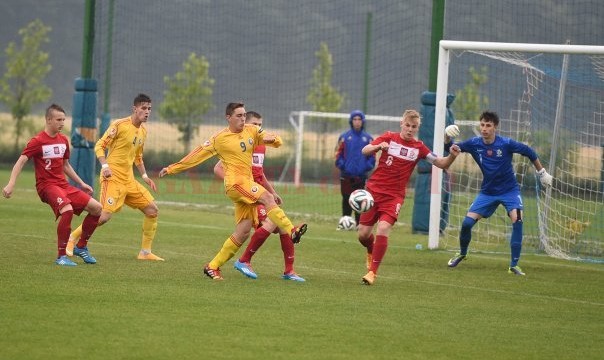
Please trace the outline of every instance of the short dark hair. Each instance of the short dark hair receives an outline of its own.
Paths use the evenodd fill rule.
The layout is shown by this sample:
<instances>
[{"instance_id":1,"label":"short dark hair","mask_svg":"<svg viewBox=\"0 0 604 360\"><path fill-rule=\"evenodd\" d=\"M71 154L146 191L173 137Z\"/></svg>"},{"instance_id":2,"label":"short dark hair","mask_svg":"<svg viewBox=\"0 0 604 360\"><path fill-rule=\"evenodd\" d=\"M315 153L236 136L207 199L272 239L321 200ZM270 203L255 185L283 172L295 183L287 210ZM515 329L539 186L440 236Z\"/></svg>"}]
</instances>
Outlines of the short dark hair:
<instances>
[{"instance_id":1,"label":"short dark hair","mask_svg":"<svg viewBox=\"0 0 604 360\"><path fill-rule=\"evenodd\" d=\"M147 95L143 93L140 93L135 97L133 101L133 105L136 106L140 105L142 103L150 103L152 102L151 98Z\"/></svg>"},{"instance_id":2,"label":"short dark hair","mask_svg":"<svg viewBox=\"0 0 604 360\"><path fill-rule=\"evenodd\" d=\"M46 110L45 116L47 119L50 118L52 110L53 111L58 111L63 113L64 114L65 114L65 110L59 105L54 103L49 106L48 107Z\"/></svg>"},{"instance_id":3,"label":"short dark hair","mask_svg":"<svg viewBox=\"0 0 604 360\"><path fill-rule=\"evenodd\" d=\"M244 107L244 104L241 102L230 102L226 107L226 109L225 114L228 116L232 115L235 109L239 108Z\"/></svg>"},{"instance_id":4,"label":"short dark hair","mask_svg":"<svg viewBox=\"0 0 604 360\"><path fill-rule=\"evenodd\" d=\"M484 111L480 116L479 120L487 122L491 122L496 126L500 125L499 124L499 117L497 113L490 111Z\"/></svg>"},{"instance_id":5,"label":"short dark hair","mask_svg":"<svg viewBox=\"0 0 604 360\"><path fill-rule=\"evenodd\" d=\"M253 118L262 119L262 115L257 112L253 111L247 111L246 114L246 121L250 121L252 117Z\"/></svg>"}]
</instances>

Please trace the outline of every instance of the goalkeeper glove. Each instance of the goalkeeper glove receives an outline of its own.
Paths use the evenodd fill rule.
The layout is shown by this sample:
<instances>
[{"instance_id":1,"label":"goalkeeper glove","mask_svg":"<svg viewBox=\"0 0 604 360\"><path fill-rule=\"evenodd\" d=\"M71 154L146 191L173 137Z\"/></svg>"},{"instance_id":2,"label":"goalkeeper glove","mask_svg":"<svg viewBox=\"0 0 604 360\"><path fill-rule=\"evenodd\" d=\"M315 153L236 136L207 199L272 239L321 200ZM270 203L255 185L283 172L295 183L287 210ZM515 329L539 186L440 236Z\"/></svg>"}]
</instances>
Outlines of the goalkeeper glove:
<instances>
[{"instance_id":1,"label":"goalkeeper glove","mask_svg":"<svg viewBox=\"0 0 604 360\"><path fill-rule=\"evenodd\" d=\"M457 125L450 125L445 128L445 134L451 138L453 138L459 135L460 133L460 131Z\"/></svg>"},{"instance_id":2,"label":"goalkeeper glove","mask_svg":"<svg viewBox=\"0 0 604 360\"><path fill-rule=\"evenodd\" d=\"M543 186L548 187L552 185L553 180L553 176L552 176L546 172L545 168L540 169L542 170L537 171L537 176L539 177L540 181Z\"/></svg>"}]
</instances>

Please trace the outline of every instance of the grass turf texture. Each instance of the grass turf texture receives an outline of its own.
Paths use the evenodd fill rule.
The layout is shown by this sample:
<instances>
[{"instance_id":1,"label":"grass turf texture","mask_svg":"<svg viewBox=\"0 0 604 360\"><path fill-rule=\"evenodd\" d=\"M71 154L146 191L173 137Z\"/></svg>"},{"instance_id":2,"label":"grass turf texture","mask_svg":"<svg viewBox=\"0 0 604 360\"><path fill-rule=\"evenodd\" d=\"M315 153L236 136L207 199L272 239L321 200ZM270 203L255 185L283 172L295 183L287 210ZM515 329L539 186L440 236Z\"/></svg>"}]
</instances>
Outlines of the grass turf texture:
<instances>
[{"instance_id":1,"label":"grass turf texture","mask_svg":"<svg viewBox=\"0 0 604 360\"><path fill-rule=\"evenodd\" d=\"M76 268L60 268L53 263L56 254L55 227L50 208L40 202L33 188L33 173L23 172L12 199L0 199L0 359L86 358L91 359L173 358L184 359L358 359L417 359L600 358L603 350L604 294L602 265L569 262L528 254L520 260L527 277L507 275L508 255L472 255L453 270L446 267L451 252L414 250L416 242L426 243L426 236L412 235L407 225L394 228L389 249L374 287L362 286L360 279L366 273L364 251L353 232L335 232L335 222L309 220L309 230L296 249L296 270L308 280L305 284L280 280L283 264L277 236L271 236L252 261L259 280L249 280L232 268L233 259L223 267L224 282L215 282L202 275L202 265L214 256L234 226L226 197L209 209L186 207L161 201L200 202L208 196L170 193L160 179L160 218L154 251L167 260L163 263L137 261L142 220L140 213L126 207L96 233L88 248L100 263L86 266L78 257ZM285 195L286 207L297 208L296 199L308 202L306 196ZM0 171L0 184L4 187L9 176L7 171ZM83 219L75 216L74 225Z\"/></svg>"}]
</instances>

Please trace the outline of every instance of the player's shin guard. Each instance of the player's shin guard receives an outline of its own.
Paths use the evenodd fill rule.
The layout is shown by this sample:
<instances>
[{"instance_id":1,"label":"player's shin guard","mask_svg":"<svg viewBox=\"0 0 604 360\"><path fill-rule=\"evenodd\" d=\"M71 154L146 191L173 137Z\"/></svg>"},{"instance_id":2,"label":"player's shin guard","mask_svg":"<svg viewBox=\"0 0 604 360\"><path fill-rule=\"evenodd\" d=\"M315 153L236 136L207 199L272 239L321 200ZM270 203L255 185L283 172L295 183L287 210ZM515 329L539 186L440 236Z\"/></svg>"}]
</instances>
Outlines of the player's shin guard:
<instances>
[{"instance_id":1,"label":"player's shin guard","mask_svg":"<svg viewBox=\"0 0 604 360\"><path fill-rule=\"evenodd\" d=\"M73 216L73 210L69 210L61 213L59 221L57 227L57 237L58 257L66 255L65 251L71 230L71 223Z\"/></svg>"},{"instance_id":2,"label":"player's shin guard","mask_svg":"<svg viewBox=\"0 0 604 360\"><path fill-rule=\"evenodd\" d=\"M276 206L267 211L267 217L282 230L288 234L292 234L291 233L294 228L292 223L281 208Z\"/></svg>"},{"instance_id":3,"label":"player's shin guard","mask_svg":"<svg viewBox=\"0 0 604 360\"><path fill-rule=\"evenodd\" d=\"M513 267L517 265L520 257L522 245L523 233L523 223L521 219L512 224L512 232L510 244L511 252L511 258L510 267Z\"/></svg>"},{"instance_id":4,"label":"player's shin guard","mask_svg":"<svg viewBox=\"0 0 604 360\"><path fill-rule=\"evenodd\" d=\"M374 240L375 239L373 234L370 234L368 238L363 238L363 239L359 237L359 239L358 239L361 244L362 245L367 248L367 253L370 254L373 252Z\"/></svg>"},{"instance_id":5,"label":"player's shin guard","mask_svg":"<svg viewBox=\"0 0 604 360\"><path fill-rule=\"evenodd\" d=\"M291 239L291 236L287 234L280 234L280 241L283 254L285 267L284 270L284 274L288 274L294 272L294 266L293 268L294 260L294 256L295 252L294 245Z\"/></svg>"},{"instance_id":6,"label":"player's shin guard","mask_svg":"<svg viewBox=\"0 0 604 360\"><path fill-rule=\"evenodd\" d=\"M96 229L100 216L96 216L89 214L84 218L83 223L79 227L81 235L78 239L77 246L79 249L86 247L89 239L92 235ZM75 231L71 233L73 234Z\"/></svg>"},{"instance_id":7,"label":"player's shin guard","mask_svg":"<svg viewBox=\"0 0 604 360\"><path fill-rule=\"evenodd\" d=\"M387 250L388 244L388 237L381 235L377 235L374 242L372 256L372 261L370 265L369 270L377 274L378 269L385 254Z\"/></svg>"},{"instance_id":8,"label":"player's shin guard","mask_svg":"<svg viewBox=\"0 0 604 360\"><path fill-rule=\"evenodd\" d=\"M241 246L241 244L237 244L235 238L231 235L224 243L221 249L211 261L208 265L212 269L218 269L234 256Z\"/></svg>"},{"instance_id":9,"label":"player's shin guard","mask_svg":"<svg viewBox=\"0 0 604 360\"><path fill-rule=\"evenodd\" d=\"M265 241L271 234L264 228L260 227L255 231L250 240L242 255L239 260L240 262L245 263L250 263L252 257L258 249L262 246Z\"/></svg>"},{"instance_id":10,"label":"player's shin guard","mask_svg":"<svg viewBox=\"0 0 604 360\"><path fill-rule=\"evenodd\" d=\"M466 255L468 251L469 244L471 240L471 229L476 223L478 221L470 217L466 216L463 221L461 227L459 239L460 243L460 255Z\"/></svg>"},{"instance_id":11,"label":"player's shin guard","mask_svg":"<svg viewBox=\"0 0 604 360\"><path fill-rule=\"evenodd\" d=\"M158 219L157 221L157 216L149 217L151 216L144 216L143 224L142 229L142 243L141 247L143 251L151 252L152 245L154 238L156 234L157 225Z\"/></svg>"}]
</instances>

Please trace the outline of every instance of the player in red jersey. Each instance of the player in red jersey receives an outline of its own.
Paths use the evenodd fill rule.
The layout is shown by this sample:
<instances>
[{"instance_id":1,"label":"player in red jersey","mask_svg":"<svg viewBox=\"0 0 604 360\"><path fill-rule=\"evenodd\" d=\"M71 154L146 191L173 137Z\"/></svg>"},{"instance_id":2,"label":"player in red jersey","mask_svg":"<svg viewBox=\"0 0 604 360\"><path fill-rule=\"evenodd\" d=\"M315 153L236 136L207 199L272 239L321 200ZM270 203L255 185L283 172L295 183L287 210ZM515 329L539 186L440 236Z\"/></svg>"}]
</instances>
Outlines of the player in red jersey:
<instances>
[{"instance_id":1,"label":"player in red jersey","mask_svg":"<svg viewBox=\"0 0 604 360\"><path fill-rule=\"evenodd\" d=\"M55 264L63 266L73 266L78 265L66 256L65 250L71 230L71 221L74 214L79 215L84 210L88 212L83 224L83 233L73 253L83 259L85 263L92 264L96 263L96 259L89 254L87 247L88 240L96 229L101 211L101 204L90 196L94 190L78 176L68 161L70 155L68 138L61 133L66 119L65 112L61 106L53 104L47 108L45 118L46 122L45 129L30 140L13 167L8 184L3 189L3 195L6 199L11 197L17 179L27 161L33 157L36 182L36 188L41 201L49 204L58 220L57 231L57 238L58 254ZM65 174L82 188L80 189L72 186L66 181Z\"/></svg>"},{"instance_id":2,"label":"player in red jersey","mask_svg":"<svg viewBox=\"0 0 604 360\"><path fill-rule=\"evenodd\" d=\"M294 245L289 234L281 230L268 218L265 206L261 204L256 205L259 223L250 241L241 257L234 264L234 268L249 278L256 279L257 275L253 270L251 266L251 259L255 253L272 233L279 233L280 240L284 258L285 268L282 278L285 280L291 280L301 282L306 281L294 271ZM282 200L266 177L264 171L263 165L266 148L265 144L259 144L254 147L252 162L252 174L255 182L265 187L273 196L278 205L282 205ZM249 110L246 114L246 123L256 125L262 127L263 119L259 113ZM219 178L224 179L224 170L220 161L214 166L214 172Z\"/></svg>"},{"instance_id":3,"label":"player in red jersey","mask_svg":"<svg viewBox=\"0 0 604 360\"><path fill-rule=\"evenodd\" d=\"M401 129L400 133L388 132L384 133L362 149L362 153L367 156L381 151L378 165L367 181L366 188L373 196L375 203L374 207L361 215L358 230L359 241L367 250L367 265L368 273L361 279L365 285L372 285L376 278L377 271L386 252L388 244L388 238L393 225L397 221L400 210L404 202L407 183L417 163L423 159L440 168L444 169L450 166L460 152L459 147L451 147L450 154L446 157L440 157L434 154L426 147L422 141L415 139L421 124L420 114L414 110L405 110L400 123ZM372 231L377 223L375 237Z\"/></svg>"}]
</instances>

